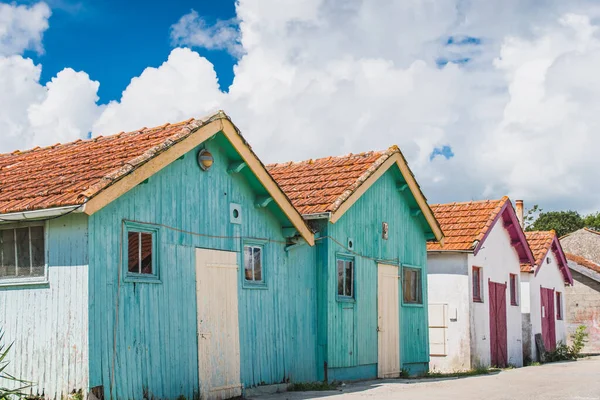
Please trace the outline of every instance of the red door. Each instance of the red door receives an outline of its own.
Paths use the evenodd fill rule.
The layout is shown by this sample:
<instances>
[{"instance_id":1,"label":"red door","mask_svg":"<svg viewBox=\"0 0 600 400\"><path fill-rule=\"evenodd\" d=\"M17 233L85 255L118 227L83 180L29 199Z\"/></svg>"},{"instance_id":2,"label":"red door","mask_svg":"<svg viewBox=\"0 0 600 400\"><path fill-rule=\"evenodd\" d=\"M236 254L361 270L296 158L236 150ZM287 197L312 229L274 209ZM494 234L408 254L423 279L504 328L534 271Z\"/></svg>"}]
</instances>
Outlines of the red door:
<instances>
[{"instance_id":1,"label":"red door","mask_svg":"<svg viewBox=\"0 0 600 400\"><path fill-rule=\"evenodd\" d=\"M490 323L490 339L491 361L492 366L504 368L508 366L507 347L507 326L506 291L507 285L490 281L489 282Z\"/></svg>"},{"instance_id":2,"label":"red door","mask_svg":"<svg viewBox=\"0 0 600 400\"><path fill-rule=\"evenodd\" d=\"M541 314L542 336L546 350L551 351L556 349L555 317L554 294L555 296L554 289L549 289L541 287Z\"/></svg>"}]
</instances>

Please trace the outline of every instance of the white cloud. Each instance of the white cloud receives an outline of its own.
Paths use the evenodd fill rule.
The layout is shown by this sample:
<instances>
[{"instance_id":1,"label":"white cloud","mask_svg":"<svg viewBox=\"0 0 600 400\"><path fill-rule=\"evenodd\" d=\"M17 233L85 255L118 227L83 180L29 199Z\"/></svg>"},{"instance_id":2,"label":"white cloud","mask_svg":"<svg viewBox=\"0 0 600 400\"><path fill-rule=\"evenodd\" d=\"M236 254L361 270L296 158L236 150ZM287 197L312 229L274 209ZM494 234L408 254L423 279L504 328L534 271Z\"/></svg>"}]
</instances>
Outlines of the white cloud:
<instances>
[{"instance_id":1,"label":"white cloud","mask_svg":"<svg viewBox=\"0 0 600 400\"><path fill-rule=\"evenodd\" d=\"M544 4L517 0L477 2L455 0L359 1L310 0L283 2L279 0L238 0L236 26L231 19L210 24L193 10L171 27L172 43L210 49L223 49L238 56L234 80L227 93L220 91L213 64L189 49L175 48L163 65L147 68L140 76L133 79L120 98L103 107L96 105L97 84L84 74L66 70L45 88L39 84L39 66L18 57L0 61L0 88L8 87L12 97L0 95L0 107L6 102L8 110L0 109L0 129L9 125L11 142L3 148L40 139L24 133L32 129L46 139L65 131L67 137L77 137L91 128L94 134L108 134L204 115L222 107L230 114L265 162L315 157L384 148L392 144L400 145L431 202L503 196L524 197L528 203L541 203L544 208L571 207L586 211L600 208L600 202L594 192L600 162L595 153L600 143L598 110L600 85L595 75L600 66L599 7L595 2L548 0ZM434 149L450 145L454 158L429 157ZM2 78L3 68L14 76L24 76L28 86L16 88L14 78ZM443 60L463 62L440 67ZM78 110L72 98L84 99ZM14 105L9 98L20 99Z\"/></svg>"},{"instance_id":2,"label":"white cloud","mask_svg":"<svg viewBox=\"0 0 600 400\"><path fill-rule=\"evenodd\" d=\"M51 14L50 9L46 3L41 2L31 6L0 3L0 56L20 54L25 50L33 50L39 53L43 52L42 40L43 34L48 27L48 19Z\"/></svg>"},{"instance_id":3,"label":"white cloud","mask_svg":"<svg viewBox=\"0 0 600 400\"><path fill-rule=\"evenodd\" d=\"M87 74L67 68L57 74L51 81L44 85L40 83L41 65L35 65L31 59L25 58L21 55L25 50L43 51L42 42L43 32L47 29L50 10L45 3L38 3L29 7L12 4L0 4L0 136L0 152L9 151L53 144L86 137L102 108L96 104L99 83L91 80Z\"/></svg>"},{"instance_id":4,"label":"white cloud","mask_svg":"<svg viewBox=\"0 0 600 400\"><path fill-rule=\"evenodd\" d=\"M171 41L176 46L183 46L200 47L212 50L226 50L231 54L235 56L240 56L242 52L242 48L239 42L239 33L235 20L219 20L215 24L211 25L194 10L181 17L179 21L171 27Z\"/></svg>"},{"instance_id":5,"label":"white cloud","mask_svg":"<svg viewBox=\"0 0 600 400\"><path fill-rule=\"evenodd\" d=\"M149 127L163 124L167 122L176 122L193 117L198 117L218 109L223 102L224 95L219 89L216 74L211 63L194 52L185 48L177 48L172 51L167 61L157 68L147 67L140 76L133 79L122 95L120 101L111 101L96 122L93 129L94 134L108 134L137 129L145 126Z\"/></svg>"}]
</instances>

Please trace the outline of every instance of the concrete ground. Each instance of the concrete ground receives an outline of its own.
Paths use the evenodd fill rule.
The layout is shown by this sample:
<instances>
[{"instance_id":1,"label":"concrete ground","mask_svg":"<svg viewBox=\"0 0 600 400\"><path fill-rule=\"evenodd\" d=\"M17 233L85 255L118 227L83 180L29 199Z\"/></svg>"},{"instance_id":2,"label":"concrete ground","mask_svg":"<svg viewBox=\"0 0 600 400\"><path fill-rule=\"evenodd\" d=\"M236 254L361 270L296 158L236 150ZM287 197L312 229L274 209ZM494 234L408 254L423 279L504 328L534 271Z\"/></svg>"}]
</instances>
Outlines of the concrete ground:
<instances>
[{"instance_id":1,"label":"concrete ground","mask_svg":"<svg viewBox=\"0 0 600 400\"><path fill-rule=\"evenodd\" d=\"M600 357L594 357L574 362L557 363L503 371L492 375L452 379L402 380L378 380L347 384L337 391L321 392L291 392L252 397L258 400L293 400L316 399L330 400L345 399L370 399L377 400L394 399L425 400L446 399L475 400L503 400L507 399L532 400L600 400Z\"/></svg>"}]
</instances>

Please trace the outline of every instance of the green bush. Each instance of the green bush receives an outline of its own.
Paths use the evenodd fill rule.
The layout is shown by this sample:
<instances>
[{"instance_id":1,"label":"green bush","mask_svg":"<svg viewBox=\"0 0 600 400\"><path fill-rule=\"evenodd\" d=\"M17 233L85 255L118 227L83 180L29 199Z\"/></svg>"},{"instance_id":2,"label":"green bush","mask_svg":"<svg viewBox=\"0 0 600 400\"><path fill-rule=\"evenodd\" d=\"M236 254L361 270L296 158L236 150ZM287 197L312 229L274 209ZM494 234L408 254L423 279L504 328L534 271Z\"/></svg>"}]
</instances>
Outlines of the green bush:
<instances>
[{"instance_id":1,"label":"green bush","mask_svg":"<svg viewBox=\"0 0 600 400\"><path fill-rule=\"evenodd\" d=\"M576 360L581 357L581 352L587 341L588 334L585 326L581 325L572 336L573 341L573 345L569 346L561 342L558 343L554 351L546 352L545 356L546 362L551 362L572 360Z\"/></svg>"}]
</instances>

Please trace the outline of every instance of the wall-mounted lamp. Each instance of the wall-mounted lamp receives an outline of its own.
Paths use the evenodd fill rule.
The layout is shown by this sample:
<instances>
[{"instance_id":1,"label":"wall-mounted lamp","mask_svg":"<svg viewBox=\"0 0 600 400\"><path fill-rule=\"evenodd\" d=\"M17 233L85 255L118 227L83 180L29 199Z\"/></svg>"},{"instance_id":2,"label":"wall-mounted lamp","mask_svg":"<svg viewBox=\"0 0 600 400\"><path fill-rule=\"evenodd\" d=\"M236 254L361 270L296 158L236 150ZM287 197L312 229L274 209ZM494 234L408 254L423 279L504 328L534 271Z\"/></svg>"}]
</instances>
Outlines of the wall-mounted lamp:
<instances>
[{"instance_id":1,"label":"wall-mounted lamp","mask_svg":"<svg viewBox=\"0 0 600 400\"><path fill-rule=\"evenodd\" d=\"M210 169L214 162L214 159L212 155L208 150L204 149L202 149L198 154L198 164L200 168L204 171L206 171Z\"/></svg>"}]
</instances>

